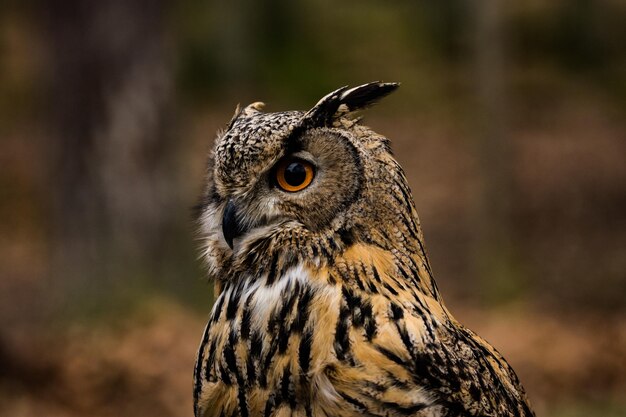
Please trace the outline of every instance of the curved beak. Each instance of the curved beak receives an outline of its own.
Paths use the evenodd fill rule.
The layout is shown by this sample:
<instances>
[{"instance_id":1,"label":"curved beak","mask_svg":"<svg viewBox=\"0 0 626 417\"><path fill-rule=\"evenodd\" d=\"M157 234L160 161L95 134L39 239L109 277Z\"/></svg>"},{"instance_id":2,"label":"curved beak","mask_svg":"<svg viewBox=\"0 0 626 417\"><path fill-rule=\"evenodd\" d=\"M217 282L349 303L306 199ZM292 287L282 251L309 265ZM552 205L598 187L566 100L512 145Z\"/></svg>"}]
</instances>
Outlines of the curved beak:
<instances>
[{"instance_id":1,"label":"curved beak","mask_svg":"<svg viewBox=\"0 0 626 417\"><path fill-rule=\"evenodd\" d=\"M244 227L240 224L238 217L237 209L235 205L232 200L229 200L226 207L224 211L222 222L222 229L225 240L229 247L233 250L233 243L234 239L242 235L246 231Z\"/></svg>"}]
</instances>

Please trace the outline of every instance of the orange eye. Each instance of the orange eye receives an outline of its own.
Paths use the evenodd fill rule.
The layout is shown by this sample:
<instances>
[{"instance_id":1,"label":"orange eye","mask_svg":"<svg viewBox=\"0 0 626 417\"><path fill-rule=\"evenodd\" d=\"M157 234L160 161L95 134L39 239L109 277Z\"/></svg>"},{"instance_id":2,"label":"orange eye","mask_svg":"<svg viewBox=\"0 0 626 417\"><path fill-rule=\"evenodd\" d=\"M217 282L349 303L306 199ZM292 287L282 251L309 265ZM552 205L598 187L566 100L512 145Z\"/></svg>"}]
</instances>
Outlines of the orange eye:
<instances>
[{"instance_id":1,"label":"orange eye","mask_svg":"<svg viewBox=\"0 0 626 417\"><path fill-rule=\"evenodd\" d=\"M314 166L310 163L301 159L291 158L286 158L278 163L275 176L278 186L283 190L289 192L296 192L304 189L311 183L314 177Z\"/></svg>"}]
</instances>

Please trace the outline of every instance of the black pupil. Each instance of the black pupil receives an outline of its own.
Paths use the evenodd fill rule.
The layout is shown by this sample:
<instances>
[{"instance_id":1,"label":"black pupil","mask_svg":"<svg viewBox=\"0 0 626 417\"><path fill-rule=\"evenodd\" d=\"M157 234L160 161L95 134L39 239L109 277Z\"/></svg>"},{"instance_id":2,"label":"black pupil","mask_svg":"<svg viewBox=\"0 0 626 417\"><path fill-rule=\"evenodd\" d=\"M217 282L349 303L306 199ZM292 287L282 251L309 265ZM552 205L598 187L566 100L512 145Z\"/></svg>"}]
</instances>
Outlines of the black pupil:
<instances>
[{"instance_id":1,"label":"black pupil","mask_svg":"<svg viewBox=\"0 0 626 417\"><path fill-rule=\"evenodd\" d=\"M305 182L306 176L306 170L302 163L298 162L291 162L287 167L284 174L284 178L287 183L292 186L298 186Z\"/></svg>"}]
</instances>

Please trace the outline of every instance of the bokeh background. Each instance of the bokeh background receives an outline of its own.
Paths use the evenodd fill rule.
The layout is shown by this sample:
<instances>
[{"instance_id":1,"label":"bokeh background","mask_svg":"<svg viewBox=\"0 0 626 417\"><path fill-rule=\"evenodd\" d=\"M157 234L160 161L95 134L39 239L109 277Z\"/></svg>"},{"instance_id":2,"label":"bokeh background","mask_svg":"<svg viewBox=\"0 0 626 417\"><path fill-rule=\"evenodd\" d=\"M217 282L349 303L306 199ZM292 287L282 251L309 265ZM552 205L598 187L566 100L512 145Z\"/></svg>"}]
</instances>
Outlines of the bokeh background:
<instances>
[{"instance_id":1,"label":"bokeh background","mask_svg":"<svg viewBox=\"0 0 626 417\"><path fill-rule=\"evenodd\" d=\"M268 110L308 109L321 97L337 87L378 80L403 82L400 90L366 113L365 123L388 136L408 176L421 217L431 260L446 302L458 318L494 344L515 367L539 416L626 416L626 5L623 0L437 1L230 0L107 0L2 0L0 12L0 416L191 416L191 377L196 348L212 303L211 287L204 278L191 211L202 188L205 158L218 130L226 125L237 104L265 100Z\"/></svg>"}]
</instances>

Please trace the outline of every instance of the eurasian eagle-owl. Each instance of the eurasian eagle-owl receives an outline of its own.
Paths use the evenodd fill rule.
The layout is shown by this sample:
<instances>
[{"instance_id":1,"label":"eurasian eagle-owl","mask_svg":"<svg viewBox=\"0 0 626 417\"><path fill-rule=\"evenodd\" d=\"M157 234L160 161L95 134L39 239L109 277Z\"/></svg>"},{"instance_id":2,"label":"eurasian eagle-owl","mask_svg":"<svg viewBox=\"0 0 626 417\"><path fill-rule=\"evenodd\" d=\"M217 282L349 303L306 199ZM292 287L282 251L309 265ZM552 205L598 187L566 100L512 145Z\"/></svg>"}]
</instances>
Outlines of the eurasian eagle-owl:
<instances>
[{"instance_id":1,"label":"eurasian eagle-owl","mask_svg":"<svg viewBox=\"0 0 626 417\"><path fill-rule=\"evenodd\" d=\"M398 84L376 82L349 89L344 87L325 96L308 112L263 113L261 103L253 103L237 113L217 140L209 161L206 189L199 212L204 254L217 297L201 343L194 375L194 409L196 416L533 416L524 392L512 368L492 346L456 321L443 304L430 267L416 210L403 170L392 156L389 140L349 117L351 112L363 108L395 90Z\"/></svg>"}]
</instances>

